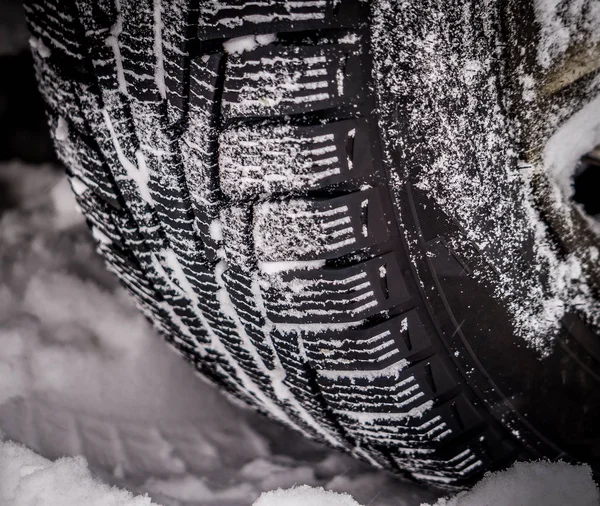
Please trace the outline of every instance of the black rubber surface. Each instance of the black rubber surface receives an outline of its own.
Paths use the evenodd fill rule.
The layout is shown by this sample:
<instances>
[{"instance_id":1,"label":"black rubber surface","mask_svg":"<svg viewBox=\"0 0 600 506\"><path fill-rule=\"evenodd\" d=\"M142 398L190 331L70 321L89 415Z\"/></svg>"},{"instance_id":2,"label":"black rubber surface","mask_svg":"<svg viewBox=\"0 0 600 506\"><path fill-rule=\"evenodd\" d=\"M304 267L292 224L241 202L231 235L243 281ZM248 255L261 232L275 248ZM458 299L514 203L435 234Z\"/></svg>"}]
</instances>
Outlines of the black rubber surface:
<instances>
[{"instance_id":1,"label":"black rubber surface","mask_svg":"<svg viewBox=\"0 0 600 506\"><path fill-rule=\"evenodd\" d=\"M39 83L46 102L59 156L66 165L78 200L106 259L148 317L198 370L256 409L315 438L372 463L412 477L444 485L461 485L518 458L572 456L590 460L589 450L567 451L558 443L571 419L539 428L550 399L565 399L566 393L539 394L550 385L519 385L520 368L548 368L533 352L517 349L506 315L486 289L470 276L473 268L456 255L445 238L459 231L420 190L409 185L392 194L389 169L384 162L373 82L369 3L324 1L270 2L211 1L207 2L87 1L26 1ZM463 335L486 329L492 337L474 344ZM407 242L417 246L424 254L409 261ZM506 374L516 354L526 365ZM595 409L577 434L590 431ZM590 392L573 381L573 392ZM277 34L255 39L252 34ZM235 44L247 49L236 54Z\"/></svg>"}]
</instances>

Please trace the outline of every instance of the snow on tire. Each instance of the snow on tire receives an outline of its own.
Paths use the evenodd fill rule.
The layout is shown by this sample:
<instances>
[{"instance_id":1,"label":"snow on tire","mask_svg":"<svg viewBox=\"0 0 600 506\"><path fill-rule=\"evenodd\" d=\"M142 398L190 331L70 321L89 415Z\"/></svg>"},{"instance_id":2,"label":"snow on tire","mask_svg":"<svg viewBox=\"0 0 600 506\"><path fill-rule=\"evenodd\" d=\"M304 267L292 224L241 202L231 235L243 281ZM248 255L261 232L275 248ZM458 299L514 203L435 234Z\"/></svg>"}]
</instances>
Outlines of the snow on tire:
<instances>
[{"instance_id":1,"label":"snow on tire","mask_svg":"<svg viewBox=\"0 0 600 506\"><path fill-rule=\"evenodd\" d=\"M551 262L524 185L509 132L501 79L501 10L514 7L425 4L404 9L386 2L320 1L241 3L234 0L189 1L30 0L26 2L37 74L58 151L101 252L150 320L198 370L253 408L311 437L389 470L443 485L460 485L517 459L568 456L597 464L600 407L597 299L585 288L578 309L558 299L575 292L539 289L563 264ZM591 84L562 107L572 112L598 91ZM428 40L444 59L426 49ZM585 268L578 286L587 283Z\"/></svg>"}]
</instances>

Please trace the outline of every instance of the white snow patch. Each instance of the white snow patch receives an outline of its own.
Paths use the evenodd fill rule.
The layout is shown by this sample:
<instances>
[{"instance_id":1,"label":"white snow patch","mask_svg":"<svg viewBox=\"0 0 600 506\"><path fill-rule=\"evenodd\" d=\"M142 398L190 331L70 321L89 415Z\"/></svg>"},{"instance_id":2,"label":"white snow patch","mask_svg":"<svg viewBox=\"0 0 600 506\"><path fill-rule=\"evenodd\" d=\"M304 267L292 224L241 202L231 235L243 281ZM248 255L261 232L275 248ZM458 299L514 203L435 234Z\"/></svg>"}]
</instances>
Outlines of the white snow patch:
<instances>
[{"instance_id":1,"label":"white snow patch","mask_svg":"<svg viewBox=\"0 0 600 506\"><path fill-rule=\"evenodd\" d=\"M63 506L150 506L154 504L148 496L135 496L131 492L106 485L92 475L83 457L65 457L53 462L38 455L26 448L11 442L0 442L0 503L4 506L23 506L30 505Z\"/></svg>"},{"instance_id":2,"label":"white snow patch","mask_svg":"<svg viewBox=\"0 0 600 506\"><path fill-rule=\"evenodd\" d=\"M149 190L148 185L150 175L143 153L139 150L136 151L136 155L138 166L133 163L125 156L107 110L103 108L102 112L105 123L109 131L119 162L126 171L129 178L135 182L142 198L150 205L155 205Z\"/></svg>"},{"instance_id":3,"label":"white snow patch","mask_svg":"<svg viewBox=\"0 0 600 506\"><path fill-rule=\"evenodd\" d=\"M573 195L572 179L574 172L580 158L600 143L600 96L598 96L572 116L554 133L545 146L543 154L543 161L547 171L559 185L565 197L569 198Z\"/></svg>"},{"instance_id":4,"label":"white snow patch","mask_svg":"<svg viewBox=\"0 0 600 506\"><path fill-rule=\"evenodd\" d=\"M162 33L163 25L161 17L161 0L154 0L154 51L156 56L155 75L155 81L160 95L163 100L166 99L166 88L165 79L164 60L162 40Z\"/></svg>"},{"instance_id":5,"label":"white snow patch","mask_svg":"<svg viewBox=\"0 0 600 506\"><path fill-rule=\"evenodd\" d=\"M69 130L67 121L61 115L58 120L57 126L55 132L55 138L60 141L66 141L69 134Z\"/></svg>"},{"instance_id":6,"label":"white snow patch","mask_svg":"<svg viewBox=\"0 0 600 506\"><path fill-rule=\"evenodd\" d=\"M114 55L117 73L117 77L119 84L119 91L126 96L128 96L127 85L124 73L123 63L118 39L123 30L123 18L121 12L121 4L120 0L115 0L115 5L117 13L114 25L112 26L110 31L111 35L107 37L105 42L107 46L111 47Z\"/></svg>"},{"instance_id":7,"label":"white snow patch","mask_svg":"<svg viewBox=\"0 0 600 506\"><path fill-rule=\"evenodd\" d=\"M43 59L47 58L51 56L51 50L46 46L42 40L31 36L29 40L29 43L32 49L36 50Z\"/></svg>"},{"instance_id":8,"label":"white snow patch","mask_svg":"<svg viewBox=\"0 0 600 506\"><path fill-rule=\"evenodd\" d=\"M226 52L230 54L239 54L248 51L252 51L258 47L270 44L277 40L276 34L263 34L261 35L249 35L230 39L223 43L223 46Z\"/></svg>"},{"instance_id":9,"label":"white snow patch","mask_svg":"<svg viewBox=\"0 0 600 506\"><path fill-rule=\"evenodd\" d=\"M311 261L258 261L258 267L260 271L266 274L273 274L295 270L313 270L323 268L326 264L326 260L315 260Z\"/></svg>"},{"instance_id":10,"label":"white snow patch","mask_svg":"<svg viewBox=\"0 0 600 506\"><path fill-rule=\"evenodd\" d=\"M315 488L304 485L285 490L281 489L264 493L252 506L361 506L348 494L342 494L326 490L321 487Z\"/></svg>"},{"instance_id":11,"label":"white snow patch","mask_svg":"<svg viewBox=\"0 0 600 506\"><path fill-rule=\"evenodd\" d=\"M211 221L209 228L210 235L211 239L212 239L217 242L222 241L223 236L222 235L222 225L220 221L221 220L215 219Z\"/></svg>"},{"instance_id":12,"label":"white snow patch","mask_svg":"<svg viewBox=\"0 0 600 506\"><path fill-rule=\"evenodd\" d=\"M517 463L507 471L487 474L471 491L461 493L452 498L442 498L433 506L481 506L485 505L504 506L597 506L600 502L600 493L592 478L590 468L586 466L575 466L565 463L535 462L537 463Z\"/></svg>"},{"instance_id":13,"label":"white snow patch","mask_svg":"<svg viewBox=\"0 0 600 506\"><path fill-rule=\"evenodd\" d=\"M87 187L76 178L72 177L71 186L66 179L62 179L52 187L50 194L55 212L55 225L59 230L68 229L68 228L81 223L81 212L78 205L75 200L72 192L83 187L87 190Z\"/></svg>"}]
</instances>

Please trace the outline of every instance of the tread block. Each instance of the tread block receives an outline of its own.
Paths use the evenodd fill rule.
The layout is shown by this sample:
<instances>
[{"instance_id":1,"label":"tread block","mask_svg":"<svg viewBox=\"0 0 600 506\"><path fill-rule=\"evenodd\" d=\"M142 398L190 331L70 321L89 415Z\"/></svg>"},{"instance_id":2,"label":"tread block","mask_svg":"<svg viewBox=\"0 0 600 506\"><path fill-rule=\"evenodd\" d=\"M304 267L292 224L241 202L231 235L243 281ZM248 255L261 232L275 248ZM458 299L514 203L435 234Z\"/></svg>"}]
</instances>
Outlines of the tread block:
<instances>
[{"instance_id":1,"label":"tread block","mask_svg":"<svg viewBox=\"0 0 600 506\"><path fill-rule=\"evenodd\" d=\"M33 36L34 44L39 44L38 51L47 58L51 56L59 60L68 60L82 63L84 56L80 42L82 34L78 24L77 13L69 9L65 9L62 0L45 0L41 1L25 0L24 5L29 29Z\"/></svg>"},{"instance_id":2,"label":"tread block","mask_svg":"<svg viewBox=\"0 0 600 506\"><path fill-rule=\"evenodd\" d=\"M338 257L342 255L385 242L389 235L378 188L365 190L326 200L292 200L280 202L264 202L255 207L253 233L257 259L263 263L262 268L270 268L270 262L325 259Z\"/></svg>"},{"instance_id":3,"label":"tread block","mask_svg":"<svg viewBox=\"0 0 600 506\"><path fill-rule=\"evenodd\" d=\"M170 123L181 121L187 111L188 98L186 92L190 68L190 54L191 46L196 37L196 21L198 14L198 2L191 0L184 0L176 2L161 2L162 41L164 77L166 88L166 95L168 102L168 111Z\"/></svg>"},{"instance_id":4,"label":"tread block","mask_svg":"<svg viewBox=\"0 0 600 506\"><path fill-rule=\"evenodd\" d=\"M266 47L236 55L232 55L228 58L223 93L222 112L224 119L247 118L264 118L292 114L300 114L358 103L362 95L361 90L366 79L360 74L359 55L355 46L349 45L284 47L280 46Z\"/></svg>"},{"instance_id":5,"label":"tread block","mask_svg":"<svg viewBox=\"0 0 600 506\"><path fill-rule=\"evenodd\" d=\"M383 447L392 452L429 453L433 451L431 446L450 436L452 432L439 414L435 412L433 400L424 391L416 375L423 366L419 364L412 367L403 367L403 363L397 363L377 371L317 371L317 381L327 402L337 416L343 427L357 440L371 445Z\"/></svg>"},{"instance_id":6,"label":"tread block","mask_svg":"<svg viewBox=\"0 0 600 506\"><path fill-rule=\"evenodd\" d=\"M220 38L236 37L264 32L311 30L332 27L343 27L355 24L356 19L368 19L360 16L359 11L366 11L365 6L354 0L346 0L342 3L335 0L303 0L291 2L284 2L276 0L269 0L258 2L249 2L242 0L209 0L204 2L199 12L198 25L198 34L201 40Z\"/></svg>"},{"instance_id":7,"label":"tread block","mask_svg":"<svg viewBox=\"0 0 600 506\"><path fill-rule=\"evenodd\" d=\"M221 190L232 201L240 201L260 196L311 190L363 177L373 172L373 166L368 129L365 120L350 120L313 126L272 125L252 126L242 126L225 130L219 137L219 173Z\"/></svg>"},{"instance_id":8,"label":"tread block","mask_svg":"<svg viewBox=\"0 0 600 506\"><path fill-rule=\"evenodd\" d=\"M186 184L184 170L178 150L179 145L169 130L165 128L164 119L161 108L149 103L136 102L131 105L134 122L140 143L140 151L135 155L139 166L147 175L147 187L151 202L167 238L171 246L179 257L193 262L203 258L202 246L195 233L194 226L195 217Z\"/></svg>"},{"instance_id":9,"label":"tread block","mask_svg":"<svg viewBox=\"0 0 600 506\"><path fill-rule=\"evenodd\" d=\"M117 21L118 12L114 0L75 0L76 5L80 20L85 30L87 39L106 43L106 39L110 36L110 31Z\"/></svg>"},{"instance_id":10,"label":"tread block","mask_svg":"<svg viewBox=\"0 0 600 506\"><path fill-rule=\"evenodd\" d=\"M161 17L154 11L155 7L153 0L128 0L121 3L122 32L118 34L118 43L120 51L124 77L128 94L136 100L148 102L156 102L161 100L161 94L165 94L164 71L162 57L162 50L157 52L157 41L162 41L160 29L156 24Z\"/></svg>"},{"instance_id":11,"label":"tread block","mask_svg":"<svg viewBox=\"0 0 600 506\"><path fill-rule=\"evenodd\" d=\"M58 158L67 166L70 174L76 177L105 201L115 207L122 207L121 199L115 184L110 175L109 169L105 162L94 147L82 136L62 117L57 118L50 113L50 128Z\"/></svg>"},{"instance_id":12,"label":"tread block","mask_svg":"<svg viewBox=\"0 0 600 506\"><path fill-rule=\"evenodd\" d=\"M410 471L415 478L426 479L431 482L441 484L451 483L461 479L472 475L474 471L484 467L482 460L478 458L477 453L471 447L464 450L458 450L451 456L440 457L432 453L411 451L399 452L392 457L399 468Z\"/></svg>"},{"instance_id":13,"label":"tread block","mask_svg":"<svg viewBox=\"0 0 600 506\"><path fill-rule=\"evenodd\" d=\"M196 219L195 226L197 233L206 247L207 258L216 259L216 252L218 248L218 241L210 230L216 226L220 205L218 182L217 134L214 114L217 83L222 55L212 54L191 60L190 68L190 87L188 123L179 141L179 148L187 186Z\"/></svg>"},{"instance_id":14,"label":"tread block","mask_svg":"<svg viewBox=\"0 0 600 506\"><path fill-rule=\"evenodd\" d=\"M401 361L409 362L423 356L431 346L431 341L424 328L415 309L368 328L353 328L338 332L303 333L302 338L307 356L314 370L341 371L362 371L379 370Z\"/></svg>"},{"instance_id":15,"label":"tread block","mask_svg":"<svg viewBox=\"0 0 600 506\"><path fill-rule=\"evenodd\" d=\"M94 236L99 243L110 245L116 244L123 247L123 240L120 231L113 221L113 209L103 200L97 196L90 190L81 187L71 178L72 185L79 191L75 191L76 201L84 213L88 222L92 227L92 231Z\"/></svg>"},{"instance_id":16,"label":"tread block","mask_svg":"<svg viewBox=\"0 0 600 506\"><path fill-rule=\"evenodd\" d=\"M87 132L84 116L81 112L76 85L71 78L67 76L63 70L52 62L45 59L39 54L39 51L33 51L34 67L40 89L43 90L45 100L52 113L56 114L68 119L73 126L83 133Z\"/></svg>"},{"instance_id":17,"label":"tread block","mask_svg":"<svg viewBox=\"0 0 600 506\"><path fill-rule=\"evenodd\" d=\"M414 408L422 406L419 415L433 408L436 396L422 379L429 369L435 369L438 377L444 374L442 362L434 355L430 360L410 366L406 360L398 359L390 365L373 369L354 370L350 369L329 370L323 369L317 370L317 381L329 397L329 401L334 410L344 411L348 417L353 417L352 412L365 413L380 413L384 419L386 414L407 414L409 418L418 414L409 412ZM440 385L441 394L449 389L448 384ZM403 421L406 426L410 426L414 421ZM442 373L437 373L438 368L442 368Z\"/></svg>"},{"instance_id":18,"label":"tread block","mask_svg":"<svg viewBox=\"0 0 600 506\"><path fill-rule=\"evenodd\" d=\"M393 306L407 301L411 298L395 255L390 253L349 267L339 268L320 267L316 269L284 271L271 274L264 274L259 283L264 300L267 316L274 323L322 323L326 324L358 322ZM387 283L388 276L393 282Z\"/></svg>"}]
</instances>

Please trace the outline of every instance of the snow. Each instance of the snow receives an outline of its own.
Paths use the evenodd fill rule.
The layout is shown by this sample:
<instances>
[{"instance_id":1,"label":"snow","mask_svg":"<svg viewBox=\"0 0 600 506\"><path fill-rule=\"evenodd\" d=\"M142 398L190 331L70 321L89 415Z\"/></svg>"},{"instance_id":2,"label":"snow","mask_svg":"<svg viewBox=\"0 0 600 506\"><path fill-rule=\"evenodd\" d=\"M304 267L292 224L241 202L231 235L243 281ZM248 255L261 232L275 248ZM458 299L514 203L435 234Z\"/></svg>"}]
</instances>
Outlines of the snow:
<instances>
[{"instance_id":1,"label":"snow","mask_svg":"<svg viewBox=\"0 0 600 506\"><path fill-rule=\"evenodd\" d=\"M590 38L586 41L589 48L600 40L600 34L597 29L600 24L600 7L597 1L591 0L577 0L566 2L558 0L534 0L534 7L536 18L540 28L540 38L537 49L537 61L544 68L549 68L564 56L572 46L585 39L586 35Z\"/></svg>"},{"instance_id":2,"label":"snow","mask_svg":"<svg viewBox=\"0 0 600 506\"><path fill-rule=\"evenodd\" d=\"M64 118L61 115L58 120L57 126L55 132L55 138L59 141L67 141L69 134L68 124Z\"/></svg>"},{"instance_id":3,"label":"snow","mask_svg":"<svg viewBox=\"0 0 600 506\"><path fill-rule=\"evenodd\" d=\"M271 491L264 494L254 503L254 506L304 506L311 504L322 506L360 506L349 494L341 494L325 490L322 488L313 488L305 485L286 490L281 490Z\"/></svg>"},{"instance_id":4,"label":"snow","mask_svg":"<svg viewBox=\"0 0 600 506\"><path fill-rule=\"evenodd\" d=\"M265 34L261 35L249 35L230 39L223 43L223 46L226 52L230 54L238 54L247 51L251 51L257 48L257 47L267 45L273 42L277 39L275 34Z\"/></svg>"},{"instance_id":5,"label":"snow","mask_svg":"<svg viewBox=\"0 0 600 506\"><path fill-rule=\"evenodd\" d=\"M33 50L37 50L42 58L48 58L51 54L50 49L45 45L43 41L32 36L29 39L29 44Z\"/></svg>"},{"instance_id":6,"label":"snow","mask_svg":"<svg viewBox=\"0 0 600 506\"><path fill-rule=\"evenodd\" d=\"M32 506L36 505L55 506L147 506L155 504L148 496L134 496L131 492L106 485L93 477L84 459L80 457L61 458L53 462L38 455L24 447L10 442L0 442L0 503L4 506Z\"/></svg>"},{"instance_id":7,"label":"snow","mask_svg":"<svg viewBox=\"0 0 600 506\"><path fill-rule=\"evenodd\" d=\"M359 504L374 506L432 504L439 506L568 504L575 506L597 505L598 493L585 466L576 467L565 464L519 464L504 473L489 476L469 492L437 503L435 492L401 481L338 453L320 447L228 401L207 383L201 381L154 333L95 255L87 230L71 196L67 181L50 167L30 167L15 162L0 167L0 177L4 185L10 184L17 207L4 211L0 218L0 280L0 393L0 427L8 438L29 446L31 450L10 442L0 444L0 503L8 506L29 505L44 497L45 506L69 506L73 504L138 505L156 503L164 506L217 505L232 506L252 504L286 506L290 505ZM290 491L278 490L257 498L264 492L297 486ZM350 494L355 497L333 495L326 490ZM105 483L132 491L110 488Z\"/></svg>"},{"instance_id":8,"label":"snow","mask_svg":"<svg viewBox=\"0 0 600 506\"><path fill-rule=\"evenodd\" d=\"M562 506L566 505L587 506L594 506L600 504L600 493L592 478L590 470L587 466L575 466L562 462L556 463L539 462L535 463L518 463L505 472L494 473L486 475L472 490L459 494L452 498L442 498L433 506L481 506L485 505L504 506Z\"/></svg>"},{"instance_id":9,"label":"snow","mask_svg":"<svg viewBox=\"0 0 600 506\"><path fill-rule=\"evenodd\" d=\"M154 0L153 8L154 20L154 52L156 56L155 78L155 82L161 97L164 101L166 98L166 92L165 75L162 37L163 26L161 12L161 0Z\"/></svg>"},{"instance_id":10,"label":"snow","mask_svg":"<svg viewBox=\"0 0 600 506\"><path fill-rule=\"evenodd\" d=\"M543 154L544 165L553 178L559 185L566 198L571 197L573 193L572 178L580 158L600 143L600 95L584 106L564 123L560 127L552 136L545 146Z\"/></svg>"},{"instance_id":11,"label":"snow","mask_svg":"<svg viewBox=\"0 0 600 506\"><path fill-rule=\"evenodd\" d=\"M571 311L583 314L592 325L600 323L600 308L593 296L592 266L576 278L572 276L585 260L586 251L577 252L564 258L557 248L536 200L540 193L535 186L540 173L548 172L538 160L532 160L532 170L525 170L517 164L517 147L507 133L518 126L505 113L500 104L503 98L496 83L494 65L497 55L492 49L502 43L494 36L500 14L494 2L465 3L462 9L435 5L425 8L420 3L405 3L400 9L394 2L379 0L373 3L374 58L380 114L387 122L380 124L388 162L403 169L391 174L393 188L399 196L409 181L416 194L424 195L446 216L457 223L464 232L453 235L448 244L465 263L475 265L483 258L490 269L474 268L472 277L492 288L494 296L508 311L515 334L543 357L553 348L564 315ZM578 42L593 45L600 35L600 9L587 0L568 2L537 0L534 5L543 35L538 45L542 62L549 67ZM555 126L570 111L556 100L547 116L548 124ZM568 216L571 210L564 198L550 199L555 207L546 215ZM517 75L526 86L526 101L534 98L531 84L540 80L539 76L521 75ZM595 127L590 133L578 132L587 144L594 135ZM473 17L481 20L482 31L474 30ZM563 41L561 29L570 29L568 43ZM410 254L416 259L420 251L409 243ZM589 84L590 95L599 82L597 78ZM455 33L461 33L460 44L455 45ZM578 142L569 157L582 147ZM596 105L591 107L589 119L593 117ZM522 253L531 249L532 259ZM482 114L481 103L489 105ZM568 135L577 135L573 128Z\"/></svg>"},{"instance_id":12,"label":"snow","mask_svg":"<svg viewBox=\"0 0 600 506\"><path fill-rule=\"evenodd\" d=\"M109 486L93 476L83 457L64 457L53 462L20 445L10 442L0 442L0 499L2 506L25 506L41 504L45 506L148 506L157 504L147 494L135 495L130 491ZM489 474L471 490L449 498L441 498L432 506L481 506L485 505L504 506L596 506L600 500L600 494L592 479L589 468L561 463L518 463L507 471ZM256 492L249 483L235 484L219 492L213 492L199 477L185 476L171 480L151 479L145 484L149 493L170 498L166 504L196 504L200 498L203 504L249 504ZM263 493L252 505L256 506L361 506L350 494L307 485L293 486L287 489L280 488ZM377 494L368 504L379 504ZM394 504L406 504L400 496ZM431 506L428 502L421 506ZM265 470L272 471L268 465Z\"/></svg>"}]
</instances>

